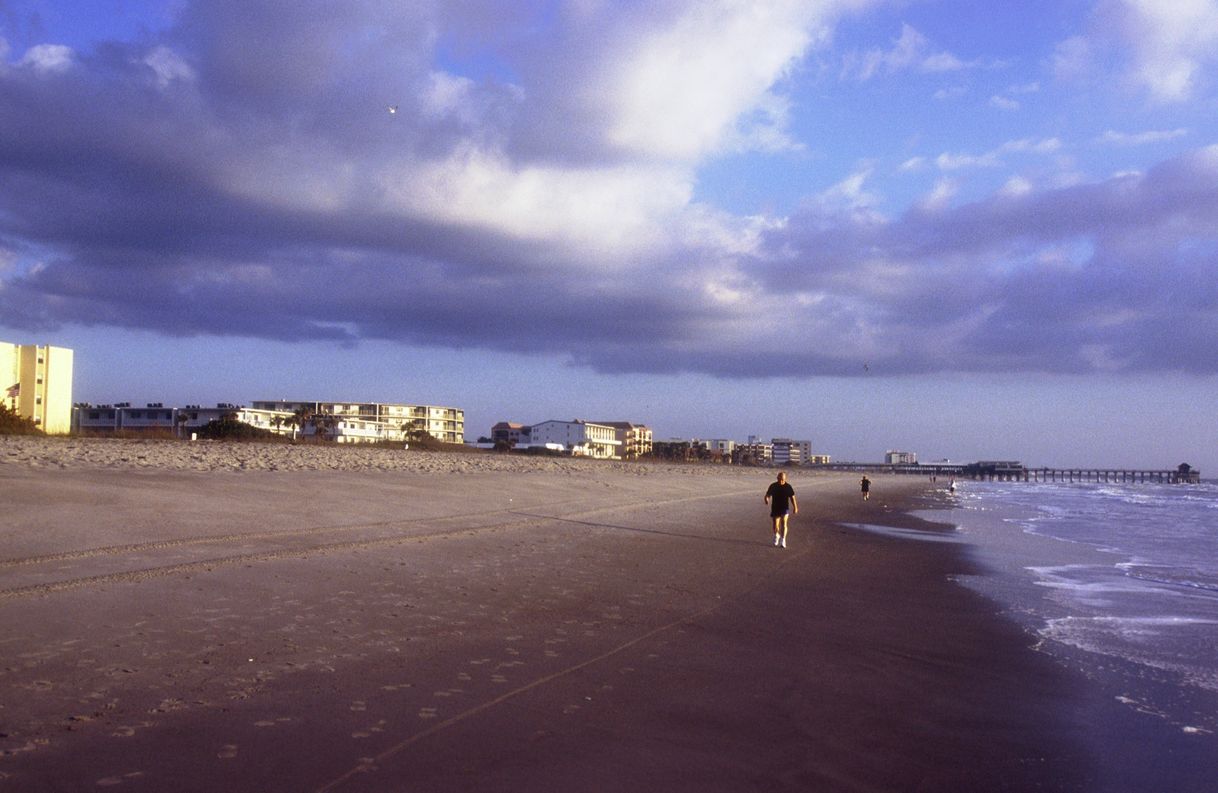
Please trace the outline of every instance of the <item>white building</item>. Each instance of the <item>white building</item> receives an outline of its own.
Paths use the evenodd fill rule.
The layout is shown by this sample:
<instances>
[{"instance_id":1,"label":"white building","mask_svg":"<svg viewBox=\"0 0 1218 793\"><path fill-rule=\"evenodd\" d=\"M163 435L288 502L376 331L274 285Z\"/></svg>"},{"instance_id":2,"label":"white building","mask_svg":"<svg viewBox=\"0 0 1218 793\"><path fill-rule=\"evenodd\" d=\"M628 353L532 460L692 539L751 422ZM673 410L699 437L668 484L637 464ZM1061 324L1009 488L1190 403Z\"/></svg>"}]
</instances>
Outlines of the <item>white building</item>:
<instances>
[{"instance_id":1,"label":"white building","mask_svg":"<svg viewBox=\"0 0 1218 793\"><path fill-rule=\"evenodd\" d=\"M799 465L809 460L812 456L812 445L810 441L802 440L794 440L786 438L775 438L771 440L772 460L775 465Z\"/></svg>"},{"instance_id":2,"label":"white building","mask_svg":"<svg viewBox=\"0 0 1218 793\"><path fill-rule=\"evenodd\" d=\"M730 459L738 444L734 440L726 439L706 439L701 441L710 452L719 454Z\"/></svg>"},{"instance_id":3,"label":"white building","mask_svg":"<svg viewBox=\"0 0 1218 793\"><path fill-rule=\"evenodd\" d=\"M577 455L584 455L599 458L618 458L622 442L617 440L615 427L575 419L571 421L548 420L531 426L529 436L531 445L561 444L565 450Z\"/></svg>"},{"instance_id":4,"label":"white building","mask_svg":"<svg viewBox=\"0 0 1218 793\"><path fill-rule=\"evenodd\" d=\"M182 408L166 407L160 403L149 403L140 408L127 403L95 406L83 405L73 409L72 424L74 430L93 433L136 432L159 432L187 437L213 421L230 415L237 421L259 429L290 437L315 437L342 443L362 443L411 440L424 434L444 442L463 443L464 413L459 408L375 403L344 403L257 401L250 407L220 402L215 408L190 405Z\"/></svg>"},{"instance_id":5,"label":"white building","mask_svg":"<svg viewBox=\"0 0 1218 793\"><path fill-rule=\"evenodd\" d=\"M891 465L912 465L917 464L917 454L914 452L887 450L885 454L885 463Z\"/></svg>"},{"instance_id":6,"label":"white building","mask_svg":"<svg viewBox=\"0 0 1218 793\"><path fill-rule=\"evenodd\" d=\"M312 419L299 425L299 433L306 435L324 435L333 440L342 443L411 440L424 434L442 442L457 444L464 444L464 411L456 407L386 403L355 403L282 401L253 401L253 408L285 413L299 420L306 415Z\"/></svg>"}]
</instances>

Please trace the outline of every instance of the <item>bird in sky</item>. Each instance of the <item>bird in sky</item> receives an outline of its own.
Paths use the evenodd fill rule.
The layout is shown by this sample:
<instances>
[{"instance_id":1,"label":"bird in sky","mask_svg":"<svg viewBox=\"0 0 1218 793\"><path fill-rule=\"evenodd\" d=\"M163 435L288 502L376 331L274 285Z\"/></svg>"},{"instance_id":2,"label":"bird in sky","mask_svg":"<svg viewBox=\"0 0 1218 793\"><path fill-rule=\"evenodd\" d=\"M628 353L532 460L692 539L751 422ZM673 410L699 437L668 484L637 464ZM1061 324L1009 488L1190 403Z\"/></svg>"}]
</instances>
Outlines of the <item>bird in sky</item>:
<instances>
[{"instance_id":1,"label":"bird in sky","mask_svg":"<svg viewBox=\"0 0 1218 793\"><path fill-rule=\"evenodd\" d=\"M388 105L387 109L390 115L395 115L398 110L398 105Z\"/></svg>"}]
</instances>

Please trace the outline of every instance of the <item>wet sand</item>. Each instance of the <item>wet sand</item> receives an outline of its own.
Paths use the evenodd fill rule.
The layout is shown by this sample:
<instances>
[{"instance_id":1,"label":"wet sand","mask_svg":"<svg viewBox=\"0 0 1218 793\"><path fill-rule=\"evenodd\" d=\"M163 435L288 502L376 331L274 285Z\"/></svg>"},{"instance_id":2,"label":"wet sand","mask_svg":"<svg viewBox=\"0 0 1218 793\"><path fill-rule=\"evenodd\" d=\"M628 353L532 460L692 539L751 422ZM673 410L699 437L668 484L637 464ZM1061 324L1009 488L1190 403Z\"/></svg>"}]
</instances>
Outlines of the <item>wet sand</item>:
<instances>
[{"instance_id":1,"label":"wet sand","mask_svg":"<svg viewBox=\"0 0 1218 793\"><path fill-rule=\"evenodd\" d=\"M247 471L117 463L109 458L84 461L0 443L0 735L0 790L393 791L1093 790L1096 770L1080 738L1082 694L995 606L948 580L970 568L958 545L893 538L857 528L862 523L941 533L944 529L905 514L929 504L924 480L877 477L870 502L861 502L852 475L792 473L800 504L786 551L772 547L762 495L773 474L766 470L615 464L459 455L391 469L345 468Z\"/></svg>"}]
</instances>

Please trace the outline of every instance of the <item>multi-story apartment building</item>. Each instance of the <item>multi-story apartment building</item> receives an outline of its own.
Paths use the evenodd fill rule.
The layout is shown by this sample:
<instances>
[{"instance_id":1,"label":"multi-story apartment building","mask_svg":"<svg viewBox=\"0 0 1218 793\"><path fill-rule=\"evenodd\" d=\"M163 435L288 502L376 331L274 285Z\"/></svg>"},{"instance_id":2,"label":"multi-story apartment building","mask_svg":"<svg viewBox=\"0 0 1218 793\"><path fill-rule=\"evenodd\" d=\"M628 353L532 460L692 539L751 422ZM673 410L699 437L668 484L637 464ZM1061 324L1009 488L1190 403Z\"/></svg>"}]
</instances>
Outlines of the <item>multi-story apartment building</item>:
<instances>
[{"instance_id":1,"label":"multi-story apartment building","mask_svg":"<svg viewBox=\"0 0 1218 793\"><path fill-rule=\"evenodd\" d=\"M771 440L772 462L776 465L799 465L807 461L812 455L812 445L810 441L802 440L794 440L786 438L775 438Z\"/></svg>"},{"instance_id":2,"label":"multi-story apartment building","mask_svg":"<svg viewBox=\"0 0 1218 793\"><path fill-rule=\"evenodd\" d=\"M737 442L729 439L707 439L702 442L711 453L717 454L726 459L731 458L737 446Z\"/></svg>"},{"instance_id":3,"label":"multi-story apartment building","mask_svg":"<svg viewBox=\"0 0 1218 793\"><path fill-rule=\"evenodd\" d=\"M602 421L595 423L615 429L615 438L620 442L619 455L624 459L637 459L651 453L653 448L653 432L647 426L626 421Z\"/></svg>"},{"instance_id":4,"label":"multi-story apartment building","mask_svg":"<svg viewBox=\"0 0 1218 793\"><path fill-rule=\"evenodd\" d=\"M37 427L50 434L65 434L71 431L72 403L73 350L66 348L36 345L22 345L0 342L0 390L0 397L5 405L19 415L32 420Z\"/></svg>"},{"instance_id":5,"label":"multi-story apartment building","mask_svg":"<svg viewBox=\"0 0 1218 793\"><path fill-rule=\"evenodd\" d=\"M749 442L736 445L733 454L733 459L738 462L764 465L773 462L773 445L759 441L754 437L750 435Z\"/></svg>"},{"instance_id":6,"label":"multi-story apartment building","mask_svg":"<svg viewBox=\"0 0 1218 793\"><path fill-rule=\"evenodd\" d=\"M559 444L573 453L600 458L616 458L620 456L621 441L617 440L615 428L609 426L577 419L570 421L549 420L530 426L530 441L532 445Z\"/></svg>"},{"instance_id":7,"label":"multi-story apartment building","mask_svg":"<svg viewBox=\"0 0 1218 793\"><path fill-rule=\"evenodd\" d=\"M377 440L409 440L423 433L435 439L449 443L460 444L464 442L464 411L454 407L384 403L351 403L288 401L255 401L251 404L257 409L284 412L291 416L310 416L314 418L299 429L302 433L313 435L324 433L337 442L365 442Z\"/></svg>"},{"instance_id":8,"label":"multi-story apartment building","mask_svg":"<svg viewBox=\"0 0 1218 793\"><path fill-rule=\"evenodd\" d=\"M530 444L530 432L531 428L527 425L506 421L502 421L495 424L492 428L490 437L494 444L503 443L513 447L519 445L526 446Z\"/></svg>"},{"instance_id":9,"label":"multi-story apartment building","mask_svg":"<svg viewBox=\"0 0 1218 793\"><path fill-rule=\"evenodd\" d=\"M256 409L225 403L221 403L214 407L191 405L182 408L166 407L161 403L147 403L142 407L119 403L112 405L77 405L73 411L72 426L75 431L95 434L157 432L187 437L213 421L230 414L238 421L260 429L287 435L293 431L286 419L292 415L286 412Z\"/></svg>"},{"instance_id":10,"label":"multi-story apartment building","mask_svg":"<svg viewBox=\"0 0 1218 793\"><path fill-rule=\"evenodd\" d=\"M249 407L221 402L215 408L190 405L182 408L166 407L160 403L150 403L137 408L128 403L95 406L85 405L77 407L73 414L72 424L75 429L86 432L138 432L161 431L187 437L210 422L230 415L238 421L260 429L288 436L325 438L340 443L358 443L411 440L423 433L444 442L463 443L464 412L458 408L374 403L346 403L259 401Z\"/></svg>"},{"instance_id":11,"label":"multi-story apartment building","mask_svg":"<svg viewBox=\"0 0 1218 793\"><path fill-rule=\"evenodd\" d=\"M885 454L885 463L891 465L913 465L917 464L917 454L914 452L888 450Z\"/></svg>"}]
</instances>

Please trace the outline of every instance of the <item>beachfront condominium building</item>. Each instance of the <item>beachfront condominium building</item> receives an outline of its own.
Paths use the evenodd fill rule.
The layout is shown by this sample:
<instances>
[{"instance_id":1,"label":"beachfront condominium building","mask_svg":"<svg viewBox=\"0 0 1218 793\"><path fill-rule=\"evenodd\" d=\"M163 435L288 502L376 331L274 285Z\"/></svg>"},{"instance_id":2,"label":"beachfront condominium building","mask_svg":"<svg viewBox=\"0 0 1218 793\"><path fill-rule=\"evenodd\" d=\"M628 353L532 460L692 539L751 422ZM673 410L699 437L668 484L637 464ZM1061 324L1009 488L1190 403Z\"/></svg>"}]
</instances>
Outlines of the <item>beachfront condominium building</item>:
<instances>
[{"instance_id":1,"label":"beachfront condominium building","mask_svg":"<svg viewBox=\"0 0 1218 793\"><path fill-rule=\"evenodd\" d=\"M292 401L280 400L276 401L253 401L252 406L256 409L282 412L295 417L302 433L326 436L338 442L356 442L412 440L426 436L447 443L464 444L464 410L453 407L391 403L367 403Z\"/></svg>"},{"instance_id":2,"label":"beachfront condominium building","mask_svg":"<svg viewBox=\"0 0 1218 793\"><path fill-rule=\"evenodd\" d=\"M71 431L72 408L73 350L65 348L37 345L22 345L0 342L0 385L4 405L18 415L32 420L38 428L49 434L66 434Z\"/></svg>"},{"instance_id":3,"label":"beachfront condominium building","mask_svg":"<svg viewBox=\"0 0 1218 793\"><path fill-rule=\"evenodd\" d=\"M917 454L914 452L888 450L885 454L885 463L891 465L917 465Z\"/></svg>"},{"instance_id":4,"label":"beachfront condominium building","mask_svg":"<svg viewBox=\"0 0 1218 793\"><path fill-rule=\"evenodd\" d=\"M125 434L157 434L189 437L213 421L227 417L259 429L286 435L291 434L291 428L287 421L289 413L248 408L228 403L220 403L213 407L190 405L181 408L165 406L161 403L146 403L142 406L126 403L91 405L86 403L78 405L73 409L72 426L74 431L94 435Z\"/></svg>"},{"instance_id":5,"label":"beachfront condominium building","mask_svg":"<svg viewBox=\"0 0 1218 793\"><path fill-rule=\"evenodd\" d=\"M774 438L771 442L771 450L772 462L776 465L800 465L809 459L812 455L812 445L810 441L802 440L794 440L786 438Z\"/></svg>"},{"instance_id":6,"label":"beachfront condominium building","mask_svg":"<svg viewBox=\"0 0 1218 793\"><path fill-rule=\"evenodd\" d=\"M560 445L572 454L589 456L599 458L616 458L620 456L621 441L617 440L615 428L609 426L576 419L571 421L548 420L531 426L529 435L531 444L537 446L548 444Z\"/></svg>"},{"instance_id":7,"label":"beachfront condominium building","mask_svg":"<svg viewBox=\"0 0 1218 793\"><path fill-rule=\"evenodd\" d=\"M739 463L762 465L771 463L773 459L773 448L772 444L759 441L751 435L747 443L736 444L733 454L733 459Z\"/></svg>"},{"instance_id":8,"label":"beachfront condominium building","mask_svg":"<svg viewBox=\"0 0 1218 793\"><path fill-rule=\"evenodd\" d=\"M624 459L633 460L651 454L653 447L653 432L647 426L626 421L600 421L595 424L612 427L620 444L618 454Z\"/></svg>"},{"instance_id":9,"label":"beachfront condominium building","mask_svg":"<svg viewBox=\"0 0 1218 793\"><path fill-rule=\"evenodd\" d=\"M213 407L166 407L160 403L148 403L141 407L125 403L110 405L80 405L73 412L72 424L77 431L96 434L161 432L189 437L212 421L227 417L256 428L291 437L309 437L343 443L363 443L420 439L424 434L447 443L463 443L464 412L458 408L399 404L256 401L250 407L222 402Z\"/></svg>"},{"instance_id":10,"label":"beachfront condominium building","mask_svg":"<svg viewBox=\"0 0 1218 793\"><path fill-rule=\"evenodd\" d=\"M495 444L504 444L509 447L530 445L530 432L531 428L527 425L508 421L500 421L493 426L491 432L491 441Z\"/></svg>"}]
</instances>

